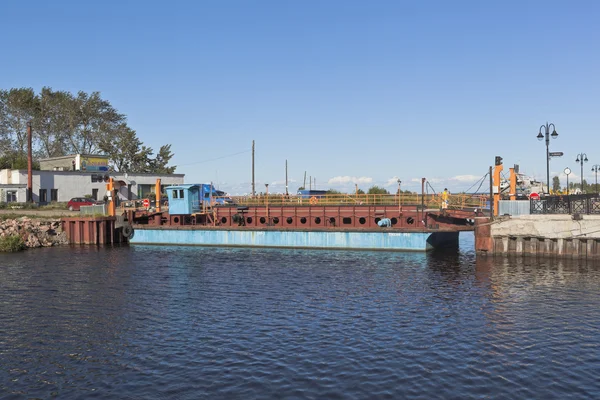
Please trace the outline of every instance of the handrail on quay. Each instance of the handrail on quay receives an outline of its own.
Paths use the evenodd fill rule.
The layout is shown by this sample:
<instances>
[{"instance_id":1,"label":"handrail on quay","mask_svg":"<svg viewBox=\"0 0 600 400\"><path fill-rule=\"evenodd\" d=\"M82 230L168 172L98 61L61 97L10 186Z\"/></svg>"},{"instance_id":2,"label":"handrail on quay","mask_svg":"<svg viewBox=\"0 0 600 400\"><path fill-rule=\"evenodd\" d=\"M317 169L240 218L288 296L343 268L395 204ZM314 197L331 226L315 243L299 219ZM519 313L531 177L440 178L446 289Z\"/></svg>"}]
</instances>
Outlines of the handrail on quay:
<instances>
[{"instance_id":1,"label":"handrail on quay","mask_svg":"<svg viewBox=\"0 0 600 400\"><path fill-rule=\"evenodd\" d=\"M600 195L596 193L591 194L567 195L549 196L539 199L530 199L530 214L600 214Z\"/></svg>"}]
</instances>

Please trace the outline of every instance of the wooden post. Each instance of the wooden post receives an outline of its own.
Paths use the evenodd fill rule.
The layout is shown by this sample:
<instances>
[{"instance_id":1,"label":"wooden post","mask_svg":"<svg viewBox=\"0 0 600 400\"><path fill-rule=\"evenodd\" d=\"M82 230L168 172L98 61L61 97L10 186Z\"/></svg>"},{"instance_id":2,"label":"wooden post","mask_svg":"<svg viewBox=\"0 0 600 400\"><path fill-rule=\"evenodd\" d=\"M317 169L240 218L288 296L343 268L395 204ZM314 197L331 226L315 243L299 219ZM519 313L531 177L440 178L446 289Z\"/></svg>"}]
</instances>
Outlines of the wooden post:
<instances>
[{"instance_id":1,"label":"wooden post","mask_svg":"<svg viewBox=\"0 0 600 400\"><path fill-rule=\"evenodd\" d=\"M28 154L28 176L27 189L26 202L33 202L33 195L32 170L32 126L31 122L27 122L27 132Z\"/></svg>"}]
</instances>

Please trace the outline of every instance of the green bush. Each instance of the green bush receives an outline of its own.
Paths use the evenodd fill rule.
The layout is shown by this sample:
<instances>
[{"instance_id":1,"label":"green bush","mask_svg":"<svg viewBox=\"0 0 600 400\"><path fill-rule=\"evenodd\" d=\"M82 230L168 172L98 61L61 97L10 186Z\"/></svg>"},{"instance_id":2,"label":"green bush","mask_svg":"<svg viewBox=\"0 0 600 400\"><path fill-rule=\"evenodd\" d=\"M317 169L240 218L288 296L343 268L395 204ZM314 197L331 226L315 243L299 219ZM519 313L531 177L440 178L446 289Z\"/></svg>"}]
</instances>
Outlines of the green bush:
<instances>
[{"instance_id":1,"label":"green bush","mask_svg":"<svg viewBox=\"0 0 600 400\"><path fill-rule=\"evenodd\" d=\"M46 204L39 207L42 210L59 210L66 209L68 203L66 202L53 202Z\"/></svg>"},{"instance_id":2,"label":"green bush","mask_svg":"<svg viewBox=\"0 0 600 400\"><path fill-rule=\"evenodd\" d=\"M0 252L15 252L25 249L25 244L22 238L18 235L10 235L8 236L0 237Z\"/></svg>"}]
</instances>

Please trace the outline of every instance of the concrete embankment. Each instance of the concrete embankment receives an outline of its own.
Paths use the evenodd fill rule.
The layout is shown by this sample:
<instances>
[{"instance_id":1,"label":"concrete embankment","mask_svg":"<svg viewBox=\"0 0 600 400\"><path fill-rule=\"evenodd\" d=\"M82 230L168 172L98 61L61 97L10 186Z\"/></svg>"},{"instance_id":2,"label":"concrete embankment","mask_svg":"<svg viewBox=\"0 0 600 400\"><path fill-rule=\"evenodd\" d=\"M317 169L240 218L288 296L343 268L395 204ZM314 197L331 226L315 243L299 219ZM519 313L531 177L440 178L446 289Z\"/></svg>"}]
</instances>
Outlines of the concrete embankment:
<instances>
[{"instance_id":1,"label":"concrete embankment","mask_svg":"<svg viewBox=\"0 0 600 400\"><path fill-rule=\"evenodd\" d=\"M0 238L11 236L17 236L21 237L26 248L49 247L59 245L68 244L66 235L61 228L61 224L59 219L35 219L27 217L20 217L15 219L8 219L0 221Z\"/></svg>"},{"instance_id":2,"label":"concrete embankment","mask_svg":"<svg viewBox=\"0 0 600 400\"><path fill-rule=\"evenodd\" d=\"M529 215L514 217L503 216L491 221L487 218L480 218L476 220L476 250L478 254L486 254L497 255L504 254L569 258L600 259L600 215L577 215Z\"/></svg>"}]
</instances>

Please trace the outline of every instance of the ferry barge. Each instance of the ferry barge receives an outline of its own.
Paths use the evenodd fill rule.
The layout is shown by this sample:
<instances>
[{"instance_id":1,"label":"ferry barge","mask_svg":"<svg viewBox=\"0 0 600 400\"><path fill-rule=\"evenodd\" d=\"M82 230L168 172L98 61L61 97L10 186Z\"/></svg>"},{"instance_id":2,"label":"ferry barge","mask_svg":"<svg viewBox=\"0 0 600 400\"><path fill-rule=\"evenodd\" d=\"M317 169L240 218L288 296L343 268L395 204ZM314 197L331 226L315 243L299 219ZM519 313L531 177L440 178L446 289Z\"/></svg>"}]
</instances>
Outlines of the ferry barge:
<instances>
[{"instance_id":1,"label":"ferry barge","mask_svg":"<svg viewBox=\"0 0 600 400\"><path fill-rule=\"evenodd\" d=\"M218 197L210 184L189 184L167 187L168 210L161 209L160 197L156 199L156 207L149 207L124 210L125 220L121 231L132 245L145 244L253 247L419 251L458 246L459 231L473 231L474 218L481 213L481 207L464 207L447 210L432 208L435 198L427 202L424 194L411 203L400 195L360 196L343 195L332 198L325 196L265 196L245 198Z\"/></svg>"}]
</instances>

